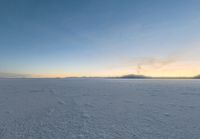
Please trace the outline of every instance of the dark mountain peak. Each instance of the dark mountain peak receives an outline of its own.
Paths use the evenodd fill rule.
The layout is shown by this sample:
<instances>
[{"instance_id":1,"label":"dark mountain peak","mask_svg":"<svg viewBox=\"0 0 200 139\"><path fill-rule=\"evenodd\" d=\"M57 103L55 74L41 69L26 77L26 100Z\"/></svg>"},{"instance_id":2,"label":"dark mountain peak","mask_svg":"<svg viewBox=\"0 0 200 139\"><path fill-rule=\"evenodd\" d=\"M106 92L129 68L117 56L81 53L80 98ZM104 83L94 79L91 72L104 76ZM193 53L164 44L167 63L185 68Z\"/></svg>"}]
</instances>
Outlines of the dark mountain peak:
<instances>
[{"instance_id":1,"label":"dark mountain peak","mask_svg":"<svg viewBox=\"0 0 200 139\"><path fill-rule=\"evenodd\" d=\"M193 78L197 79L200 79L200 75L198 75Z\"/></svg>"},{"instance_id":2,"label":"dark mountain peak","mask_svg":"<svg viewBox=\"0 0 200 139\"><path fill-rule=\"evenodd\" d=\"M121 76L120 78L134 79L142 79L151 78L143 75L129 74L127 75Z\"/></svg>"}]
</instances>

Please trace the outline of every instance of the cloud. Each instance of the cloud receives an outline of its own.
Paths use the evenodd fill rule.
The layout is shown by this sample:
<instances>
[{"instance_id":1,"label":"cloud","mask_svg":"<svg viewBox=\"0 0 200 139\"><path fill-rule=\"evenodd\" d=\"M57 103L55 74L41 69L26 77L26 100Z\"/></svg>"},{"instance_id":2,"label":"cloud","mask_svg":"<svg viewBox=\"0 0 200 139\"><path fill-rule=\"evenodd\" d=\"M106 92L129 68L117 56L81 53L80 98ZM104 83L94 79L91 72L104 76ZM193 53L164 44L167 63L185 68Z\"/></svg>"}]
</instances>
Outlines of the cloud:
<instances>
[{"instance_id":1,"label":"cloud","mask_svg":"<svg viewBox=\"0 0 200 139\"><path fill-rule=\"evenodd\" d=\"M155 58L151 57L147 58L142 58L137 61L137 63L136 70L137 74L142 74L143 71L145 66L151 67L157 69L159 69L171 64L176 62L178 61L178 57L176 56L169 56L171 57L161 58Z\"/></svg>"},{"instance_id":2,"label":"cloud","mask_svg":"<svg viewBox=\"0 0 200 139\"><path fill-rule=\"evenodd\" d=\"M176 72L173 70L177 70L178 69L183 71L183 69L186 71L195 71L195 68L191 68L196 66L196 70L199 66L200 57L199 55L200 49L199 45L200 43L190 43L190 46L189 44L185 44L180 48L182 49L178 49L172 53L164 57L159 56L145 57L129 57L127 56L121 59L121 61L117 64L115 65L118 67L124 67L124 69L132 69L132 73L139 74L137 75L145 74L149 75L149 74L153 75L164 74L173 74ZM171 69L171 71L168 70ZM163 74L162 72L163 70Z\"/></svg>"}]
</instances>

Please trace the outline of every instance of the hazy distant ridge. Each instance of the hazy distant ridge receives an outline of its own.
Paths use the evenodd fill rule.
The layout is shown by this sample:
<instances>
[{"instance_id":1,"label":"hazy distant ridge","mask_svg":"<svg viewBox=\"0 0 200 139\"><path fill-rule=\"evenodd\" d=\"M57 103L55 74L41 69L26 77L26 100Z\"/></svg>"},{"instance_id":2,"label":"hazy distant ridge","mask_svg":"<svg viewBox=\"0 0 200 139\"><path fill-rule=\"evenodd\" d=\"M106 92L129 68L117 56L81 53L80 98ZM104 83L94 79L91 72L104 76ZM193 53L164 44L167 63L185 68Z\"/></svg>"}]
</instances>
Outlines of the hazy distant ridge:
<instances>
[{"instance_id":1,"label":"hazy distant ridge","mask_svg":"<svg viewBox=\"0 0 200 139\"><path fill-rule=\"evenodd\" d=\"M130 74L129 74L127 75L122 76L119 78L132 79L142 79L153 78L151 77L146 76L142 75Z\"/></svg>"},{"instance_id":2,"label":"hazy distant ridge","mask_svg":"<svg viewBox=\"0 0 200 139\"><path fill-rule=\"evenodd\" d=\"M198 75L193 78L197 79L200 79L200 75Z\"/></svg>"},{"instance_id":3,"label":"hazy distant ridge","mask_svg":"<svg viewBox=\"0 0 200 139\"><path fill-rule=\"evenodd\" d=\"M200 79L200 75L199 75L192 77L154 77L141 75L130 74L126 75L125 75L118 78L125 79Z\"/></svg>"},{"instance_id":4,"label":"hazy distant ridge","mask_svg":"<svg viewBox=\"0 0 200 139\"><path fill-rule=\"evenodd\" d=\"M65 77L68 78L107 78L122 79L200 79L200 75L195 76L191 77L155 77L142 75L132 74L128 74L126 75L125 75L117 77L97 77L99 76L89 77L85 76L81 77ZM31 78L35 77L30 74L24 74L12 73L0 72L0 78ZM44 76L43 78L45 78Z\"/></svg>"}]
</instances>

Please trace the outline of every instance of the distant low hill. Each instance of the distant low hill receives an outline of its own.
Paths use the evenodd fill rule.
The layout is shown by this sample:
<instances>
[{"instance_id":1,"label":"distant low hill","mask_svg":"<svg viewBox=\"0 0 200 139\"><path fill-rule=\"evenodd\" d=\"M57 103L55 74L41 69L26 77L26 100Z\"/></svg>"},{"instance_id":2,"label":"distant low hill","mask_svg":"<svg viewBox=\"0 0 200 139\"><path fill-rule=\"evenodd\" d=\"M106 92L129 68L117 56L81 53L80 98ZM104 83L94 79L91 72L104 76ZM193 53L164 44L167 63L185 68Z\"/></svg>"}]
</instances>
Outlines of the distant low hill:
<instances>
[{"instance_id":1,"label":"distant low hill","mask_svg":"<svg viewBox=\"0 0 200 139\"><path fill-rule=\"evenodd\" d=\"M118 78L125 79L200 79L200 75L199 75L192 77L153 77L141 75L131 74L127 74L129 75L125 75Z\"/></svg>"},{"instance_id":2,"label":"distant low hill","mask_svg":"<svg viewBox=\"0 0 200 139\"><path fill-rule=\"evenodd\" d=\"M142 75L130 74L122 76L119 78L130 79L147 79L152 78L147 76Z\"/></svg>"},{"instance_id":3,"label":"distant low hill","mask_svg":"<svg viewBox=\"0 0 200 139\"><path fill-rule=\"evenodd\" d=\"M195 79L200 79L200 75L198 75L193 78Z\"/></svg>"}]
</instances>

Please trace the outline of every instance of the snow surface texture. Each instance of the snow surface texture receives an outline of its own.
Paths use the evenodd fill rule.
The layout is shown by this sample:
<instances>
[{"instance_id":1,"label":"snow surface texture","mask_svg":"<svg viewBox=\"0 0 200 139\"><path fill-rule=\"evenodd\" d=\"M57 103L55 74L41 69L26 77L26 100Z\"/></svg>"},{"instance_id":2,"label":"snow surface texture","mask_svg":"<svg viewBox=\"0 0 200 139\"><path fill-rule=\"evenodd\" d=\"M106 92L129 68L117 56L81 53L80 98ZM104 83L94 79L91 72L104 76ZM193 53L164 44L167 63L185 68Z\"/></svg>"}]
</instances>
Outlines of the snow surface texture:
<instances>
[{"instance_id":1,"label":"snow surface texture","mask_svg":"<svg viewBox=\"0 0 200 139\"><path fill-rule=\"evenodd\" d=\"M200 80L136 80L114 79L0 79L0 139L200 139Z\"/></svg>"}]
</instances>

